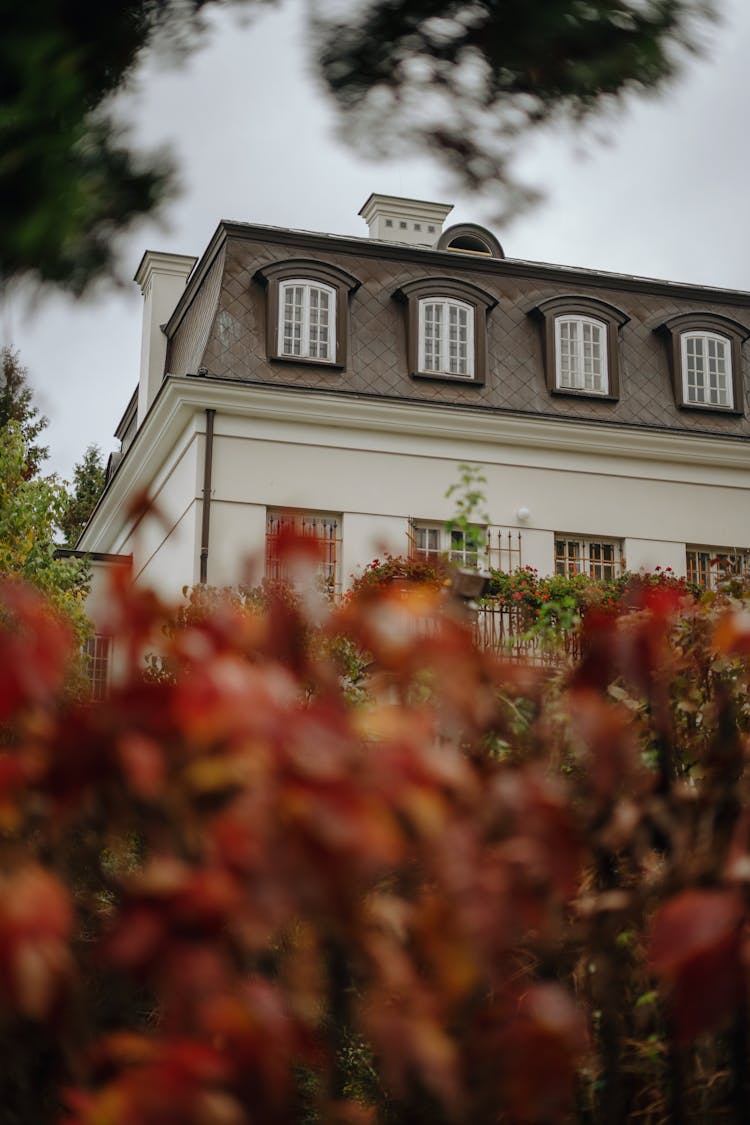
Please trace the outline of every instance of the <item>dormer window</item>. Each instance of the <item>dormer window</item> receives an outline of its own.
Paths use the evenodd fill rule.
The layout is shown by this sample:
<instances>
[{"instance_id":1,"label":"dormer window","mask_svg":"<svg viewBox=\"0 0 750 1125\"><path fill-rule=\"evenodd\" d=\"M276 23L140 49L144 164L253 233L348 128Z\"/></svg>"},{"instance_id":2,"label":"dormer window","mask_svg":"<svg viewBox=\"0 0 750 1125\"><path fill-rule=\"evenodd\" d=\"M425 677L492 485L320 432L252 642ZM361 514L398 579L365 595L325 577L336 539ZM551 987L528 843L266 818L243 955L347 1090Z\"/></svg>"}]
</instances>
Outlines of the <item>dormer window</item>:
<instances>
[{"instance_id":1,"label":"dormer window","mask_svg":"<svg viewBox=\"0 0 750 1125\"><path fill-rule=\"evenodd\" d=\"M269 360L343 368L346 364L348 337L348 297L359 287L360 281L339 267L310 259L292 259L262 267L254 277L267 287L266 340Z\"/></svg>"},{"instance_id":2,"label":"dormer window","mask_svg":"<svg viewBox=\"0 0 750 1125\"><path fill-rule=\"evenodd\" d=\"M428 299L419 301L419 372L449 375L461 378L473 379L475 366L474 357L474 308L466 303L448 299Z\"/></svg>"},{"instance_id":3,"label":"dormer window","mask_svg":"<svg viewBox=\"0 0 750 1125\"><path fill-rule=\"evenodd\" d=\"M715 333L688 332L681 335L681 348L683 391L685 401L690 404L729 407L733 407L731 353L729 340Z\"/></svg>"},{"instance_id":4,"label":"dormer window","mask_svg":"<svg viewBox=\"0 0 750 1125\"><path fill-rule=\"evenodd\" d=\"M496 303L495 299L475 285L451 278L428 278L403 285L394 295L407 303L407 348L409 371L413 378L460 380L480 385L484 383L486 364L486 322L488 313Z\"/></svg>"},{"instance_id":5,"label":"dormer window","mask_svg":"<svg viewBox=\"0 0 750 1125\"><path fill-rule=\"evenodd\" d=\"M596 394L606 395L609 390L607 356L607 326L604 322L585 316L558 316L555 320L556 387L561 390L573 390Z\"/></svg>"},{"instance_id":6,"label":"dormer window","mask_svg":"<svg viewBox=\"0 0 750 1125\"><path fill-rule=\"evenodd\" d=\"M605 301L587 296L571 294L547 299L529 311L543 323L543 352L547 386L552 393L592 397L614 400L619 399L619 331L629 318L623 311Z\"/></svg>"},{"instance_id":7,"label":"dormer window","mask_svg":"<svg viewBox=\"0 0 750 1125\"><path fill-rule=\"evenodd\" d=\"M750 335L750 331L745 326L729 317L712 313L685 313L671 318L656 329L669 338L669 357L676 404L685 408L733 413L741 413L743 409L742 344Z\"/></svg>"},{"instance_id":8,"label":"dormer window","mask_svg":"<svg viewBox=\"0 0 750 1125\"><path fill-rule=\"evenodd\" d=\"M332 287L319 285L303 279L294 279L280 284L278 340L278 351L280 356L297 357L335 362L336 356L335 321L336 309L336 292Z\"/></svg>"}]
</instances>

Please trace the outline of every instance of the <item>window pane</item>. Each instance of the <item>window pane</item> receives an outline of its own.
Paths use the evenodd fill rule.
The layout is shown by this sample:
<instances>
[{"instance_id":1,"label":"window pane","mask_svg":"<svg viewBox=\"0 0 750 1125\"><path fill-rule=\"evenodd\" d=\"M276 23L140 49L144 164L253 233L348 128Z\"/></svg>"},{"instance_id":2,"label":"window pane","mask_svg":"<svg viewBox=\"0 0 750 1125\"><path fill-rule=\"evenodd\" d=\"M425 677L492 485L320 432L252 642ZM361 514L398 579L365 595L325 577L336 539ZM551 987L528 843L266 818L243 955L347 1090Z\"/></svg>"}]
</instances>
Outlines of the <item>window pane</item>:
<instances>
[{"instance_id":1,"label":"window pane","mask_svg":"<svg viewBox=\"0 0 750 1125\"><path fill-rule=\"evenodd\" d=\"M446 299L420 302L420 326L419 359L420 369L427 372L435 372L471 378L474 373L473 340L473 311L460 303Z\"/></svg>"},{"instance_id":2,"label":"window pane","mask_svg":"<svg viewBox=\"0 0 750 1125\"><path fill-rule=\"evenodd\" d=\"M309 293L309 357L314 358L328 358L329 326L329 295L327 291L317 288L311 287Z\"/></svg>"},{"instance_id":3,"label":"window pane","mask_svg":"<svg viewBox=\"0 0 750 1125\"><path fill-rule=\"evenodd\" d=\"M286 355L302 355L302 334L304 290L302 286L290 286L285 287L284 293L283 335L282 352Z\"/></svg>"},{"instance_id":4,"label":"window pane","mask_svg":"<svg viewBox=\"0 0 750 1125\"><path fill-rule=\"evenodd\" d=\"M442 305L432 303L426 305L424 309L424 365L426 371L439 371L441 362L441 343Z\"/></svg>"},{"instance_id":5,"label":"window pane","mask_svg":"<svg viewBox=\"0 0 750 1125\"><path fill-rule=\"evenodd\" d=\"M558 318L556 322L557 374L558 387L602 393L607 391L606 369L606 325L582 317Z\"/></svg>"},{"instance_id":6,"label":"window pane","mask_svg":"<svg viewBox=\"0 0 750 1125\"><path fill-rule=\"evenodd\" d=\"M561 575L587 574L598 580L611 580L619 576L622 566L621 545L614 541L603 541L557 536L555 540L555 573Z\"/></svg>"},{"instance_id":7,"label":"window pane","mask_svg":"<svg viewBox=\"0 0 750 1125\"><path fill-rule=\"evenodd\" d=\"M111 638L103 634L96 634L85 642L84 651L89 687L90 698L94 700L103 700L107 694L109 679L111 644Z\"/></svg>"},{"instance_id":8,"label":"window pane","mask_svg":"<svg viewBox=\"0 0 750 1125\"><path fill-rule=\"evenodd\" d=\"M732 400L730 383L731 371L728 341L709 335L699 335L694 334L683 337L682 353L684 369L684 382L687 402L717 406L732 406Z\"/></svg>"},{"instance_id":9,"label":"window pane","mask_svg":"<svg viewBox=\"0 0 750 1125\"><path fill-rule=\"evenodd\" d=\"M285 283L280 289L281 310L279 348L282 355L324 360L334 360L333 327L335 316L335 293L326 287L303 281Z\"/></svg>"}]
</instances>

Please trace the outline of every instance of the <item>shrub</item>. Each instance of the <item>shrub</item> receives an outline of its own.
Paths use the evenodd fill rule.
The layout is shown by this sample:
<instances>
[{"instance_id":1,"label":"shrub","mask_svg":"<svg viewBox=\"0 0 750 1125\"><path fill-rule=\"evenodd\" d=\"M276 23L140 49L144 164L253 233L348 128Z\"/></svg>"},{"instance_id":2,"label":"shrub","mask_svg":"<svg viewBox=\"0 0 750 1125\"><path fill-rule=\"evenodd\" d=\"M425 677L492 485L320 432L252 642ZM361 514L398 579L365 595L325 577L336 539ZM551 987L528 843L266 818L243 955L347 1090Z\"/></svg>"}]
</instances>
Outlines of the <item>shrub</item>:
<instances>
[{"instance_id":1,"label":"shrub","mask_svg":"<svg viewBox=\"0 0 750 1125\"><path fill-rule=\"evenodd\" d=\"M750 818L746 750L750 730L749 615L740 596L689 603L675 584L642 582L630 590L627 614L589 605L582 619L582 660L557 677L478 650L435 579L432 585L375 583L340 607L322 604L311 621L305 600L270 589L254 611L212 595L164 633L173 612L143 591L122 587L112 595L119 621L119 672L109 700L83 707L63 692L71 639L36 596L11 583L0 594L0 715L5 737L0 762L0 962L4 1062L0 1092L5 1120L73 1125L232 1125L244 1122L570 1122L746 1120L747 1116L746 893L750 880ZM344 691L330 643L297 643L312 634L329 642L343 636L372 659L365 701ZM140 655L157 636L172 674L144 683Z\"/></svg>"}]
</instances>

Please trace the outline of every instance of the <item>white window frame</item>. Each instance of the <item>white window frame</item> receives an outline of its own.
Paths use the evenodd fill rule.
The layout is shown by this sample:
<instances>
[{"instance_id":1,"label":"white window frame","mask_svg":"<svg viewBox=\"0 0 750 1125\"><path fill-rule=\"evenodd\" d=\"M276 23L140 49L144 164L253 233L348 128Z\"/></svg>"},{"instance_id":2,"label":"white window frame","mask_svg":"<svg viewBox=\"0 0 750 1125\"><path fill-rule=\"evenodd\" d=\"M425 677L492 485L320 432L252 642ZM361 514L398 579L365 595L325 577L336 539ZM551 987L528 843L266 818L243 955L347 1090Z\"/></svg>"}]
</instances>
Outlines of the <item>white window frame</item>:
<instances>
[{"instance_id":1,"label":"white window frame","mask_svg":"<svg viewBox=\"0 0 750 1125\"><path fill-rule=\"evenodd\" d=\"M608 335L609 327L606 322L596 318L578 314L561 314L555 318L555 359L556 387L561 390L571 390L593 395L607 395L609 391L608 352ZM574 343L575 356L569 359L569 370L567 374L563 370L563 325L575 328ZM598 333L598 344L591 344L591 350L598 345L598 369L595 369L593 353L589 357L589 370L586 370L587 362L586 350L589 343L586 339L586 328Z\"/></svg>"},{"instance_id":2,"label":"white window frame","mask_svg":"<svg viewBox=\"0 0 750 1125\"><path fill-rule=\"evenodd\" d=\"M704 330L682 332L680 340L680 348L682 375L683 400L686 404L729 409L734 409L734 402L731 340L722 334ZM690 345L697 341L701 342L700 358L703 369L700 386L697 381L697 372L691 372L690 366L697 353L690 354ZM721 345L721 355L709 355L711 344ZM695 373L696 377L691 386L691 375ZM711 372L712 360L716 368ZM709 385L713 378L714 386Z\"/></svg>"},{"instance_id":3,"label":"white window frame","mask_svg":"<svg viewBox=\"0 0 750 1125\"><path fill-rule=\"evenodd\" d=\"M96 701L100 701L108 697L110 684L112 652L112 637L107 634L96 633L86 639L83 647L89 698Z\"/></svg>"},{"instance_id":4,"label":"white window frame","mask_svg":"<svg viewBox=\"0 0 750 1125\"><path fill-rule=\"evenodd\" d=\"M688 581L709 590L716 590L721 583L734 576L750 577L750 549L731 549L726 547L688 546L686 550L686 573Z\"/></svg>"},{"instance_id":5,"label":"white window frame","mask_svg":"<svg viewBox=\"0 0 750 1125\"><path fill-rule=\"evenodd\" d=\"M611 580L620 576L624 569L622 541L617 539L572 535L564 533L555 533L554 542L555 574L568 576L578 574L584 574L599 580ZM559 554L557 545L561 542L565 544L564 553Z\"/></svg>"},{"instance_id":6,"label":"white window frame","mask_svg":"<svg viewBox=\"0 0 750 1125\"><path fill-rule=\"evenodd\" d=\"M336 305L337 291L333 287L306 278L285 279L279 283L278 310L278 354L283 357L315 360L321 362L336 363ZM287 292L296 288L302 288L299 324L299 351L294 350L294 340L290 351L287 344L287 324L291 323L286 316ZM325 293L328 298L327 323L323 334L317 334L316 329L314 311L315 305L315 295Z\"/></svg>"},{"instance_id":7,"label":"white window frame","mask_svg":"<svg viewBox=\"0 0 750 1125\"><path fill-rule=\"evenodd\" d=\"M478 568L486 552L486 529L480 525L471 525L469 530L475 533L477 546L473 547L466 542L466 536L463 530L459 528L447 529L445 525L418 521L411 523L411 532L413 539L413 549L415 557L430 561L447 557L449 561L459 566L469 568Z\"/></svg>"},{"instance_id":8,"label":"white window frame","mask_svg":"<svg viewBox=\"0 0 750 1125\"><path fill-rule=\"evenodd\" d=\"M420 299L418 309L418 371L468 380L475 379L475 309L473 305L455 298L434 296ZM437 359L428 362L429 352L435 353L434 345L430 348L427 337L428 309L440 309L440 321L437 337ZM451 313L466 314L465 340L451 339ZM453 344L458 344L452 357L450 348Z\"/></svg>"}]
</instances>

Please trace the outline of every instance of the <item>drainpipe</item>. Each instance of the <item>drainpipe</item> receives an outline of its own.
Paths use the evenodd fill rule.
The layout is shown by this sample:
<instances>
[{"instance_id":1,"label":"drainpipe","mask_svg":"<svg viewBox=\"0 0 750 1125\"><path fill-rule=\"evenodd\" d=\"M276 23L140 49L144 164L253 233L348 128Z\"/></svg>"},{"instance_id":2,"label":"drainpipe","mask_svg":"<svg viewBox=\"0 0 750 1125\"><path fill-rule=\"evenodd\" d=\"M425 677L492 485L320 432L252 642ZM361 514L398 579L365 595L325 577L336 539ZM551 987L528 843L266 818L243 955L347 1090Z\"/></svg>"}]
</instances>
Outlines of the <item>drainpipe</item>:
<instances>
[{"instance_id":1,"label":"drainpipe","mask_svg":"<svg viewBox=\"0 0 750 1125\"><path fill-rule=\"evenodd\" d=\"M200 583L205 584L207 580L209 545L210 516L212 478L212 469L215 409L208 408L206 412L206 429L204 455L204 475L202 513L202 522L200 556Z\"/></svg>"}]
</instances>

